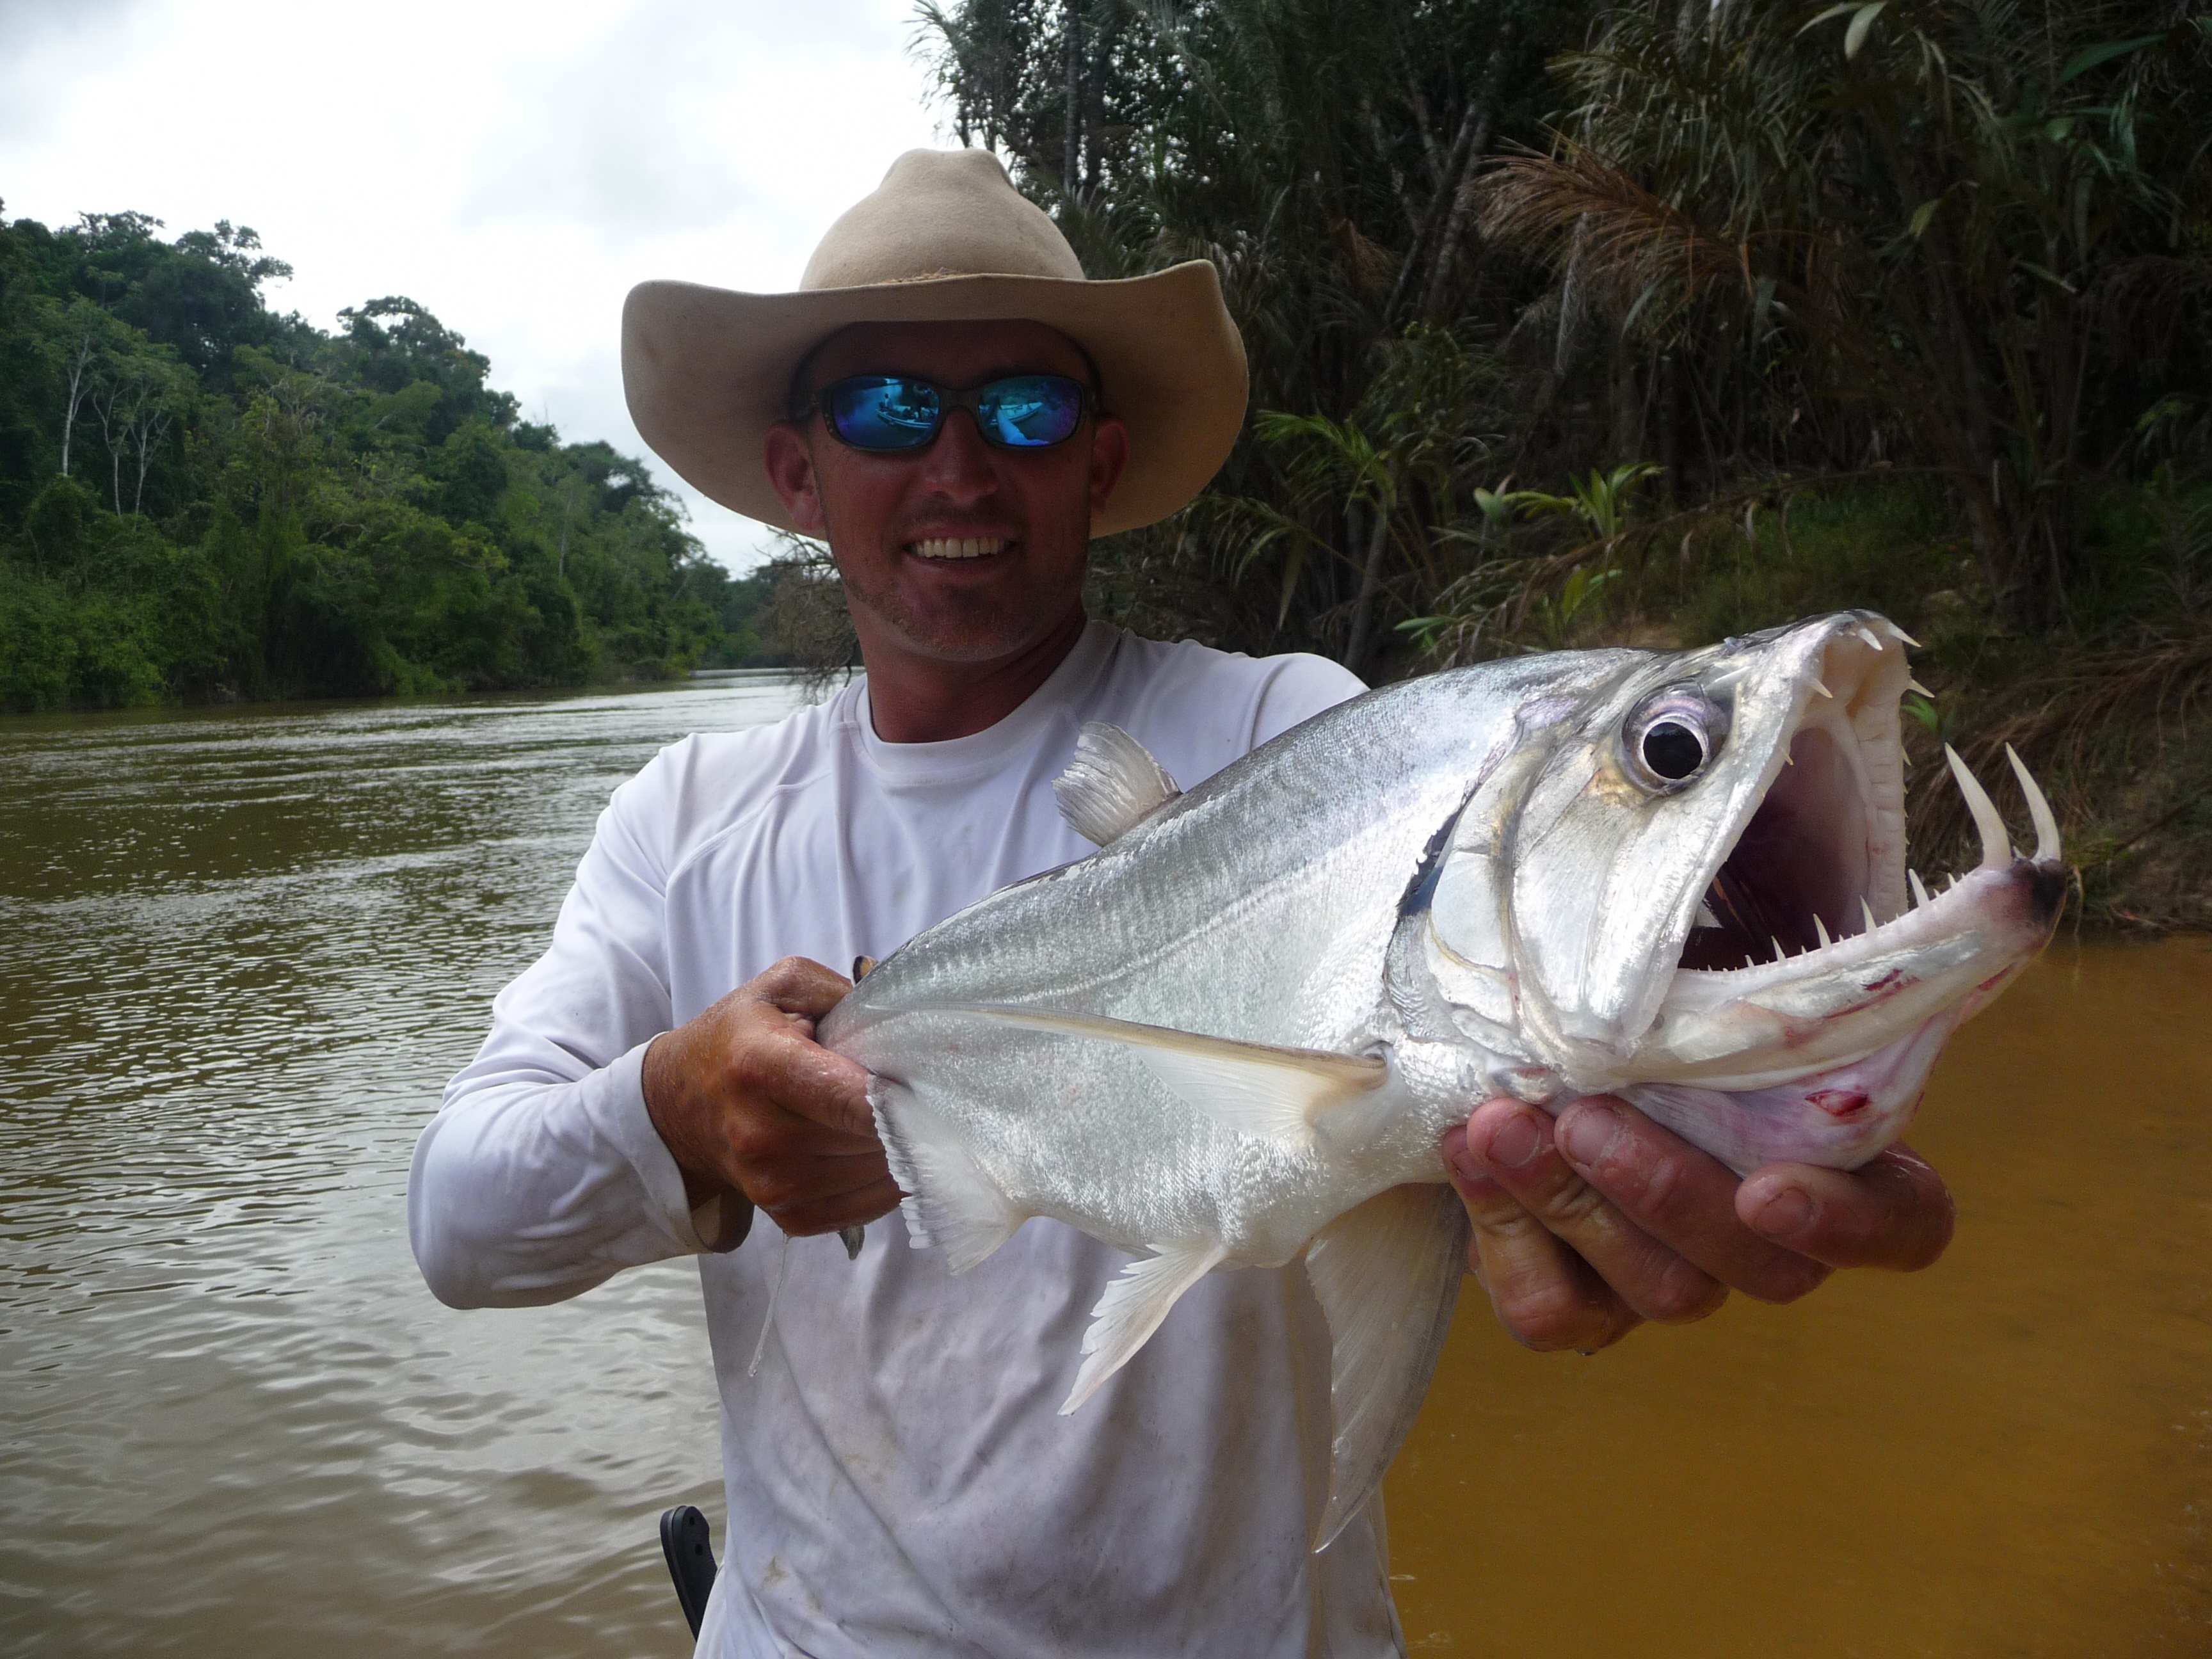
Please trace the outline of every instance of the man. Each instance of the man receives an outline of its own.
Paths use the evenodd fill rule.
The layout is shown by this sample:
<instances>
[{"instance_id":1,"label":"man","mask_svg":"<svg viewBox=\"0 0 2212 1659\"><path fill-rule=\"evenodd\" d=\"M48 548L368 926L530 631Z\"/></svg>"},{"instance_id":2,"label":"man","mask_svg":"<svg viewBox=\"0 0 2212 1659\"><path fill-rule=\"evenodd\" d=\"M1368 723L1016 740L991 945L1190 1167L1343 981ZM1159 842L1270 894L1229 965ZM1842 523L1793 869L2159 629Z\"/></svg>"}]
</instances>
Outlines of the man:
<instances>
[{"instance_id":1,"label":"man","mask_svg":"<svg viewBox=\"0 0 2212 1659\"><path fill-rule=\"evenodd\" d=\"M721 1395L729 1551L699 1642L702 1654L1383 1654L1400 1650L1374 1512L1317 1558L1304 1545L1327 1468L1328 1340L1298 1270L1212 1274L1081 1413L1056 1416L1090 1309L1121 1257L1067 1227L1030 1226L966 1279L907 1245L859 1067L810 1041L848 981L823 964L881 954L993 889L1089 850L1059 818L1049 787L1085 719L1121 724L1188 782L1360 688L1341 668L1310 656L1255 659L1140 640L1085 619L1079 596L1088 537L1163 517L1202 488L1233 442L1244 404L1243 353L1202 262L1125 283L1087 283L1059 233L982 152L911 153L825 236L797 294L756 296L657 283L634 292L625 316L625 382L641 432L682 473L726 505L828 540L868 672L827 704L765 729L677 744L615 793L543 958L497 999L493 1032L420 1140L410 1184L410 1237L432 1288L455 1306L528 1304L574 1295L635 1262L697 1254ZM1778 1167L1742 1182L1614 1102L1585 1101L1553 1120L1511 1101L1484 1104L1445 1146L1476 1230L1472 1260L1504 1322L1533 1346L1597 1349L1643 1320L1702 1317L1734 1286L1777 1301L1803 1292L1835 1264L1932 1261L1948 1232L1948 1199L1925 1165L1899 1154L1856 1176ZM858 1261L815 1235L874 1221Z\"/></svg>"}]
</instances>

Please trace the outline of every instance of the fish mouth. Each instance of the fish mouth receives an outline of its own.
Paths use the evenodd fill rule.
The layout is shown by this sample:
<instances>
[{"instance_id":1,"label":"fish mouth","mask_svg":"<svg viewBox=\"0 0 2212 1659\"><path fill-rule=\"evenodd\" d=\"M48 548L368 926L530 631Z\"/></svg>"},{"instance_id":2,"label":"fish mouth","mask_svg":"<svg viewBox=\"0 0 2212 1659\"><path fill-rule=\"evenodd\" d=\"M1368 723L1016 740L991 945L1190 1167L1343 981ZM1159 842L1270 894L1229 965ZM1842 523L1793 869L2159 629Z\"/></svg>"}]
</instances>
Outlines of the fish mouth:
<instances>
[{"instance_id":1,"label":"fish mouth","mask_svg":"<svg viewBox=\"0 0 2212 1659\"><path fill-rule=\"evenodd\" d=\"M1881 1118L1908 1110L1945 1036L1999 989L2048 939L2068 883L2058 829L2049 803L2017 755L2007 750L2037 836L2032 854L2014 851L1995 803L1954 750L1944 751L1980 835L1979 862L1933 891L1906 863L1904 757L1898 724L1909 638L1885 619L1862 614L1840 620L1788 671L1795 700L1752 808L1711 871L1698 903L1679 921L1673 976L1626 1068L1638 1081L1727 1093L1777 1090L1869 1135Z\"/></svg>"}]
</instances>

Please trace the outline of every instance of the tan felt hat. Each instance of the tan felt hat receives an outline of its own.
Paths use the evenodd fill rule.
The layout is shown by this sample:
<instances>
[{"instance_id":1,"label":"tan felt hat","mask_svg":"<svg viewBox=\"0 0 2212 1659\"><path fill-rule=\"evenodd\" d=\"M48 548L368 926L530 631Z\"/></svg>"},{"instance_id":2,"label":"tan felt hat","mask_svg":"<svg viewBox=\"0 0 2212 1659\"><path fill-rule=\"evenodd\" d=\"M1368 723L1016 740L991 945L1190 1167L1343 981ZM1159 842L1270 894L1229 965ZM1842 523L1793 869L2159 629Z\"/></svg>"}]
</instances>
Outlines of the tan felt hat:
<instances>
[{"instance_id":1,"label":"tan felt hat","mask_svg":"<svg viewBox=\"0 0 2212 1659\"><path fill-rule=\"evenodd\" d=\"M785 415L793 374L811 349L852 323L1022 319L1048 324L1085 348L1099 370L1103 408L1127 424L1129 462L1092 531L1099 535L1152 523L1186 505L1219 470L1241 427L1247 398L1247 361L1212 264L1200 259L1137 278L1090 282L1053 220L1020 194L989 152L910 150L893 164L878 189L839 217L814 251L796 293L750 294L674 281L647 281L630 290L623 311L622 358L626 401L639 432L661 458L710 498L755 520L792 529L765 471L762 451L768 428Z\"/></svg>"}]
</instances>

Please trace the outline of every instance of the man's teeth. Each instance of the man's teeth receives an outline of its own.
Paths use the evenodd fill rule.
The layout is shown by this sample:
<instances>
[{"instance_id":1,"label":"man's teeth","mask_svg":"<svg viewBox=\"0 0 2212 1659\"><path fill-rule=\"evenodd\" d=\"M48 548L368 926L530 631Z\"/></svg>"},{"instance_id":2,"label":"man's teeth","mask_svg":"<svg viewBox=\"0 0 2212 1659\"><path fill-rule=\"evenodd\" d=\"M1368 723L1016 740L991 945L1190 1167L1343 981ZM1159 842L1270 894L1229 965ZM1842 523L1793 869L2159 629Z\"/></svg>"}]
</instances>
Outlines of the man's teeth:
<instances>
[{"instance_id":1,"label":"man's teeth","mask_svg":"<svg viewBox=\"0 0 2212 1659\"><path fill-rule=\"evenodd\" d=\"M933 559L966 559L996 554L1003 550L1009 543L1004 538L925 538L908 544L908 550L921 557Z\"/></svg>"}]
</instances>

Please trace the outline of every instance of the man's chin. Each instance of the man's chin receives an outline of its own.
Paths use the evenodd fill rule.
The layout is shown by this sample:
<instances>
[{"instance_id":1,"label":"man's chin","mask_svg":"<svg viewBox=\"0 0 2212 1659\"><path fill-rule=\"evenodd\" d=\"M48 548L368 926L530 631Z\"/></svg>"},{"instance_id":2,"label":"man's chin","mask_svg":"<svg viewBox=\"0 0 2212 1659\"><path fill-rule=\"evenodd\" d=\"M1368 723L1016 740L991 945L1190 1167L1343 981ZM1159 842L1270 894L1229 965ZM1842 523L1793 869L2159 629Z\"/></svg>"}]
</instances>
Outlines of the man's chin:
<instances>
[{"instance_id":1,"label":"man's chin","mask_svg":"<svg viewBox=\"0 0 2212 1659\"><path fill-rule=\"evenodd\" d=\"M1068 600L1040 616L1044 608L1015 603L966 609L949 615L941 611L908 610L896 617L880 617L874 633L907 656L950 665L984 667L1016 658L1064 632L1071 635L1081 624L1079 603Z\"/></svg>"}]
</instances>

